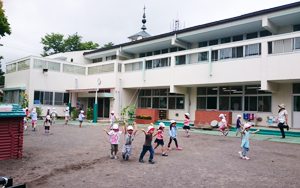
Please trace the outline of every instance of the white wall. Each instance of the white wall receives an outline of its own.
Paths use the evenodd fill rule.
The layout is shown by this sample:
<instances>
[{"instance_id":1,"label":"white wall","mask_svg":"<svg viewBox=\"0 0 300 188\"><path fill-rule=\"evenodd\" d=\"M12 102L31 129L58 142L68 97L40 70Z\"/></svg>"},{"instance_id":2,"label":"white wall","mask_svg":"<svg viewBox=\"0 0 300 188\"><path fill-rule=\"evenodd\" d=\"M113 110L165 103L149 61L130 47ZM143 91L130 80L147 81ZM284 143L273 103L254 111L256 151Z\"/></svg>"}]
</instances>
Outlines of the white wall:
<instances>
[{"instance_id":1,"label":"white wall","mask_svg":"<svg viewBox=\"0 0 300 188\"><path fill-rule=\"evenodd\" d=\"M67 62L71 62L71 59L73 59L73 63L76 64L88 64L92 63L92 60L90 59L86 59L83 55L84 52L88 52L93 50L81 50L83 51L78 51L70 52L60 53L52 55L45 57L46 58L53 59L61 57L65 57L67 58L66 60Z\"/></svg>"}]
</instances>

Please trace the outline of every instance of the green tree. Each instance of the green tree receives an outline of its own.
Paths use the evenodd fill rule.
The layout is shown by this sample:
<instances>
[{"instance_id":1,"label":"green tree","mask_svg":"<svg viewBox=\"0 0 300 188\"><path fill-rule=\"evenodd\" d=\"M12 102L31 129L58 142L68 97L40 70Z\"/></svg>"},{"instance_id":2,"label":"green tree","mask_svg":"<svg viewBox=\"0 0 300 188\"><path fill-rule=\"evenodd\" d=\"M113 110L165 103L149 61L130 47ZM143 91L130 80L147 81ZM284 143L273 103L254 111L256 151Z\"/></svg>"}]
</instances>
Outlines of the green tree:
<instances>
[{"instance_id":1,"label":"green tree","mask_svg":"<svg viewBox=\"0 0 300 188\"><path fill-rule=\"evenodd\" d=\"M51 55L58 53L61 53L66 51L64 40L64 35L60 34L50 33L52 34L45 34L47 35L43 38L41 38L41 43L45 46L43 47L44 53L40 55L43 57Z\"/></svg>"},{"instance_id":2,"label":"green tree","mask_svg":"<svg viewBox=\"0 0 300 188\"><path fill-rule=\"evenodd\" d=\"M101 47L103 48L107 48L115 45L113 44L115 43L110 42L106 44L103 44L105 45Z\"/></svg>"},{"instance_id":3,"label":"green tree","mask_svg":"<svg viewBox=\"0 0 300 188\"><path fill-rule=\"evenodd\" d=\"M1 66L2 68L1 60L0 63L0 85L4 85L5 81L5 75L4 77L5 72L3 72ZM2 55L1 57L0 55L0 60L3 59Z\"/></svg>"},{"instance_id":4,"label":"green tree","mask_svg":"<svg viewBox=\"0 0 300 188\"><path fill-rule=\"evenodd\" d=\"M5 36L5 34L11 35L9 34L11 34L11 30L10 25L8 22L7 18L4 13L5 11L3 9L3 2L4 1L0 0L0 35L1 37Z\"/></svg>"},{"instance_id":5,"label":"green tree","mask_svg":"<svg viewBox=\"0 0 300 188\"><path fill-rule=\"evenodd\" d=\"M76 33L72 35L69 35L67 39L64 39L64 35L60 34L56 34L54 33L48 34L43 38L42 39L41 43L44 45L43 50L44 48L44 53L40 55L44 57L47 56L52 55L57 53L61 53L69 51L71 51L86 50L95 49L100 46L96 43L91 42L93 41L84 42L80 42L82 41L82 36L79 36L76 31Z\"/></svg>"}]
</instances>

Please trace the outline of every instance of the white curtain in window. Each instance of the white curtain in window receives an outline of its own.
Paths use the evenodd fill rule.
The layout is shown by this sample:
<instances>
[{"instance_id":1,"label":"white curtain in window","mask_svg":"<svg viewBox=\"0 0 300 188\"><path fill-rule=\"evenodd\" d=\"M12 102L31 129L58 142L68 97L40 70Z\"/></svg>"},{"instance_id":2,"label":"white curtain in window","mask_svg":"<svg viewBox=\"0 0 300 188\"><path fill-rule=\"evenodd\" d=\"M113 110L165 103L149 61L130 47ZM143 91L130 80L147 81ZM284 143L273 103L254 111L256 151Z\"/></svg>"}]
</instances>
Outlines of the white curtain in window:
<instances>
[{"instance_id":1,"label":"white curtain in window","mask_svg":"<svg viewBox=\"0 0 300 188\"><path fill-rule=\"evenodd\" d=\"M246 48L246 53L245 51L246 56L250 56L259 55L259 44L250 44L252 45L247 45Z\"/></svg>"}]
</instances>

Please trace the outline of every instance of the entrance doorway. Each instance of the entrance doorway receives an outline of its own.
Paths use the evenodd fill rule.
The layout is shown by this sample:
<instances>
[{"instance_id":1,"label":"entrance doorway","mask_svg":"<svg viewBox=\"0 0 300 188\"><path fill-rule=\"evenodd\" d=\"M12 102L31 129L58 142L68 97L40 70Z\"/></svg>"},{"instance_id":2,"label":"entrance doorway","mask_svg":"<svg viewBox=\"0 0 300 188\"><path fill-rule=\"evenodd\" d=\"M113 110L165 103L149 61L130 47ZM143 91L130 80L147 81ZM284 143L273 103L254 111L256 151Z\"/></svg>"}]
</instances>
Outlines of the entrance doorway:
<instances>
[{"instance_id":1,"label":"entrance doorway","mask_svg":"<svg viewBox=\"0 0 300 188\"><path fill-rule=\"evenodd\" d=\"M293 128L300 128L300 85L299 83L295 84L297 83L293 84L293 112L292 116L293 114L293 118L292 125L293 123Z\"/></svg>"},{"instance_id":2,"label":"entrance doorway","mask_svg":"<svg viewBox=\"0 0 300 188\"><path fill-rule=\"evenodd\" d=\"M109 98L97 98L98 106L98 118L102 119L107 118L109 118L109 111L110 103ZM95 102L95 98L89 98L88 101L88 106L92 108L93 108Z\"/></svg>"}]
</instances>

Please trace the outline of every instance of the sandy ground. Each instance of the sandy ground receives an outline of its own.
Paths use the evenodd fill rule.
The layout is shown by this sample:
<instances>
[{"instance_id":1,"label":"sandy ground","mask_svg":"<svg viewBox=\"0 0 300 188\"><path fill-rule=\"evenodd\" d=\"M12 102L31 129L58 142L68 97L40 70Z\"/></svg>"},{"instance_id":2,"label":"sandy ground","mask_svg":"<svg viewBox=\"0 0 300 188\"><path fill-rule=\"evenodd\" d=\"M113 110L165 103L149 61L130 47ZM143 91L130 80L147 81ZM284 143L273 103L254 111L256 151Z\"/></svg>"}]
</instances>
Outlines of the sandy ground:
<instances>
[{"instance_id":1,"label":"sandy ground","mask_svg":"<svg viewBox=\"0 0 300 188\"><path fill-rule=\"evenodd\" d=\"M183 131L179 131L177 139L182 150L176 150L173 142L173 150L167 151L168 157L162 157L160 147L154 156L155 165L147 162L143 164L137 162L141 151L144 137L141 133L133 142L133 151L130 161L123 161L119 152L118 159L109 159L110 144L105 141L101 132L104 126L86 126L80 127L72 125L53 125L52 130L54 135L43 136L43 128L39 125L39 130L35 132L28 130L24 133L24 146L23 159L0 161L0 176L9 175L14 179L14 184L21 183L26 183L29 188L40 187L89 187L93 188L102 187L224 187L300 187L300 164L299 160L300 152L299 145L293 144L254 140L250 141L249 161L240 159L238 154L240 143L240 138L227 137L193 133L188 139ZM168 140L168 130L165 130L165 145ZM121 150L124 140L123 135L118 149ZM149 153L143 159L147 161Z\"/></svg>"}]
</instances>

